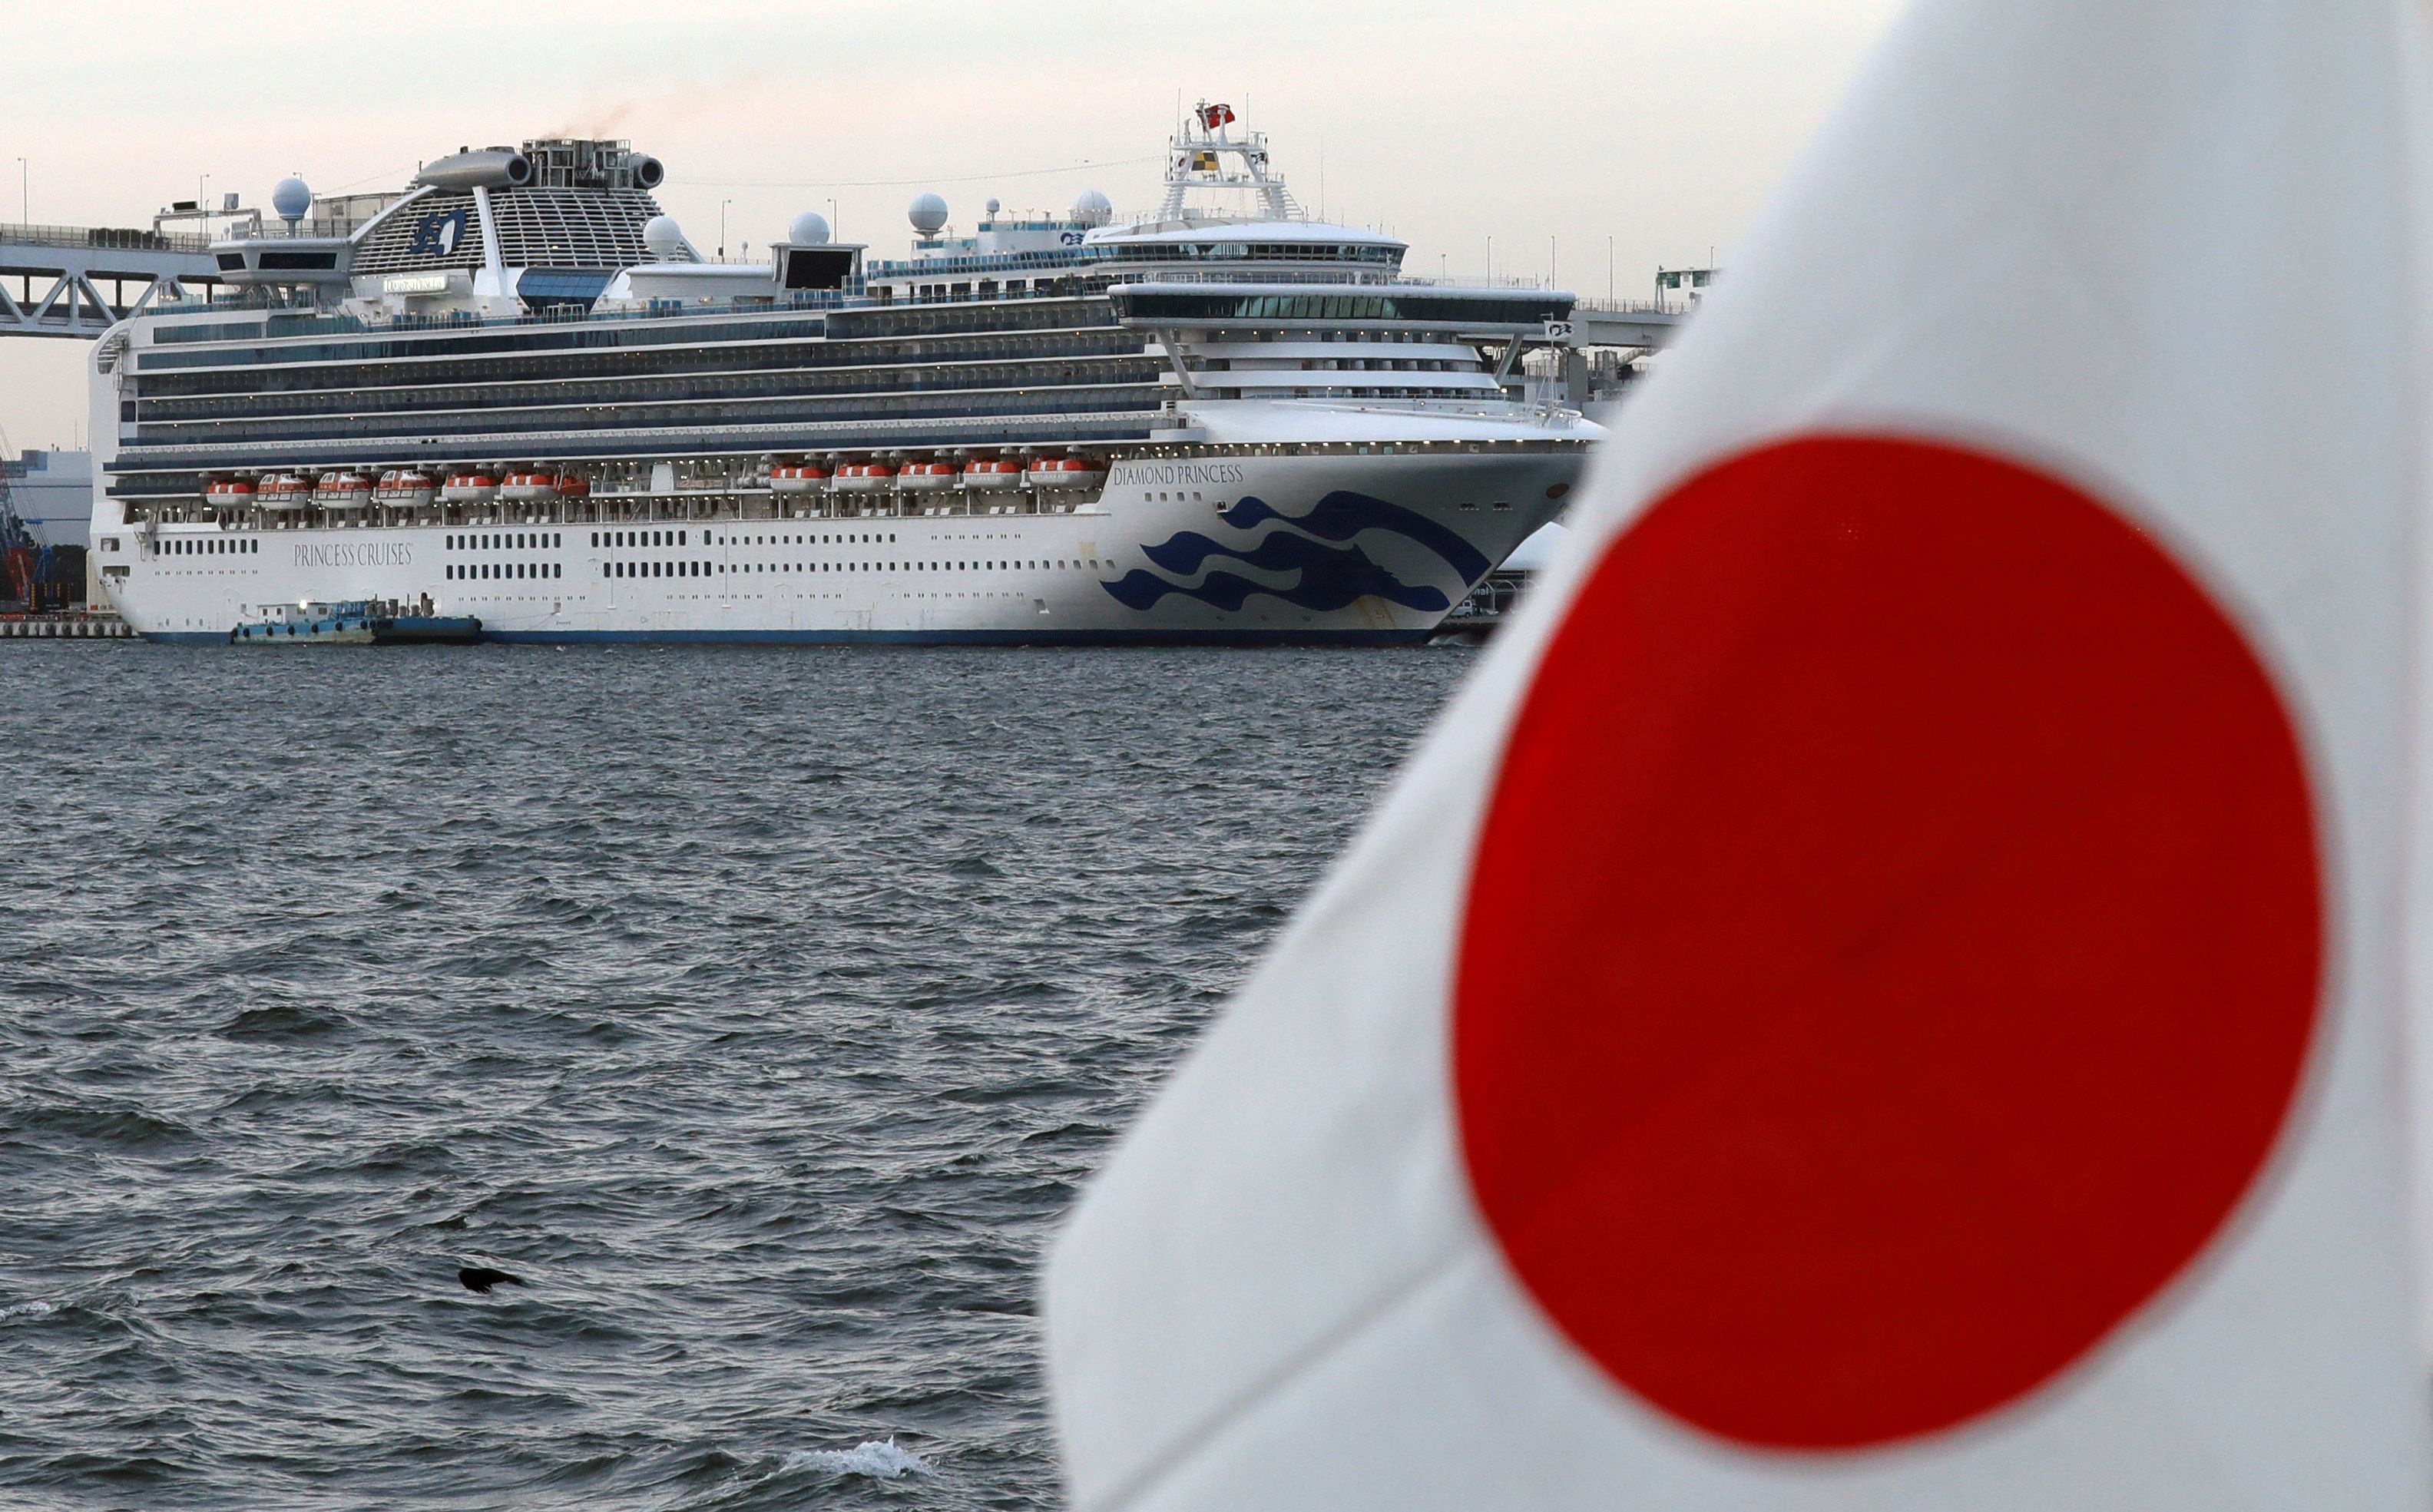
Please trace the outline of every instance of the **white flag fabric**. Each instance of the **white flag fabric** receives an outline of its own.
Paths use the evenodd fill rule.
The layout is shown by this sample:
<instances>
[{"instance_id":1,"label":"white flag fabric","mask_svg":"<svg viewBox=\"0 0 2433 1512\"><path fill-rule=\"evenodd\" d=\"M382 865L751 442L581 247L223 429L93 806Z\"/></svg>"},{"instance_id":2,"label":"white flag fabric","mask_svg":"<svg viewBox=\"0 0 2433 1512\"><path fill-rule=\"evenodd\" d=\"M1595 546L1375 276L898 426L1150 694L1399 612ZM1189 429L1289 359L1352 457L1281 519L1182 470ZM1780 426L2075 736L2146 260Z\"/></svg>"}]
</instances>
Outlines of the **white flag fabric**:
<instances>
[{"instance_id":1,"label":"white flag fabric","mask_svg":"<svg viewBox=\"0 0 2433 1512\"><path fill-rule=\"evenodd\" d=\"M1051 1256L1045 1299L1053 1405L1079 1512L1269 1508L2424 1508L2433 1498L2427 1388L2410 1316L2399 1069L2426 597L2425 70L2418 18L2403 0L1925 0L1902 24L1597 462L1564 550L1355 845L1088 1192Z\"/></svg>"}]
</instances>

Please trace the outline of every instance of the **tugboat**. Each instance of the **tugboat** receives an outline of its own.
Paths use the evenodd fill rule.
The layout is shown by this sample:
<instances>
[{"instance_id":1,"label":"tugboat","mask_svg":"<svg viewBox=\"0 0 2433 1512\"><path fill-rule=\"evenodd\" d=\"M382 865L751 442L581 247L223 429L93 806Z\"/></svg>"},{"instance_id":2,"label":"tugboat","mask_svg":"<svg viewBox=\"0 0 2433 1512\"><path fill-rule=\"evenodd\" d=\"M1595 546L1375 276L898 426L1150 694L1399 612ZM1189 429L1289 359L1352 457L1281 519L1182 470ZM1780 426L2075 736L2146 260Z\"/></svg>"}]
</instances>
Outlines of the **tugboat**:
<instances>
[{"instance_id":1,"label":"tugboat","mask_svg":"<svg viewBox=\"0 0 2433 1512\"><path fill-rule=\"evenodd\" d=\"M427 596L415 604L402 604L391 600L364 600L332 603L303 603L292 605L270 605L264 620L240 623L230 630L229 638L231 644L290 646L354 644L378 645L469 643L480 639L481 622L476 617L437 615Z\"/></svg>"}]
</instances>

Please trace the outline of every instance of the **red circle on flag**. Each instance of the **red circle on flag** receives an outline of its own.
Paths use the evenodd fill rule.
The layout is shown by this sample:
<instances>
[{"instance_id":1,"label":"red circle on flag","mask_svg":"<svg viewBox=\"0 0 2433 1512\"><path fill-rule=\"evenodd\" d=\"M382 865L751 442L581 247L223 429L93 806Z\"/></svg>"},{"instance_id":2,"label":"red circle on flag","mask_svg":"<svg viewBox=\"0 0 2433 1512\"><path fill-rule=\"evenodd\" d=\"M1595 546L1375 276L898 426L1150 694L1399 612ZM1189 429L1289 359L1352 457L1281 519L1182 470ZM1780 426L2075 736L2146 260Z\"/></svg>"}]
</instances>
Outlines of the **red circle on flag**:
<instances>
[{"instance_id":1,"label":"red circle on flag","mask_svg":"<svg viewBox=\"0 0 2433 1512\"><path fill-rule=\"evenodd\" d=\"M2080 489L2011 461L1916 440L1800 438L1727 460L1669 493L1608 551L1552 639L1517 719L1478 843L1455 982L1452 1050L1460 1137L1477 1204L1517 1276L1553 1321L1617 1383L1676 1418L1732 1441L1786 1450L1851 1450L1948 1428L2016 1399L2084 1355L2192 1262L2255 1181L2290 1110L2317 1016L2323 940L2318 860L2303 756L2271 680L2231 620L2157 545Z\"/></svg>"}]
</instances>

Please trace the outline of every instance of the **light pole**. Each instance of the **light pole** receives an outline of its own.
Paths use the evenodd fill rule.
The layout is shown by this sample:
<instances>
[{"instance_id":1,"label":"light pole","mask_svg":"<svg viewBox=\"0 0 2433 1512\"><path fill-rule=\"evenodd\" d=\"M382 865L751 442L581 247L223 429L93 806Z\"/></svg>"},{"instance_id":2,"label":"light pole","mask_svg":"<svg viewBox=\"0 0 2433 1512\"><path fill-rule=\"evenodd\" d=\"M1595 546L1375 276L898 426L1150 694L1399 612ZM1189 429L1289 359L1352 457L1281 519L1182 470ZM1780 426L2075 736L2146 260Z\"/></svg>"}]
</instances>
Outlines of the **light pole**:
<instances>
[{"instance_id":1,"label":"light pole","mask_svg":"<svg viewBox=\"0 0 2433 1512\"><path fill-rule=\"evenodd\" d=\"M732 203L731 198L723 198L721 202L721 226L718 255L721 262L725 261L726 217L727 207Z\"/></svg>"},{"instance_id":2,"label":"light pole","mask_svg":"<svg viewBox=\"0 0 2433 1512\"><path fill-rule=\"evenodd\" d=\"M1608 306L1613 305L1615 301L1614 259L1614 237L1609 234L1608 239Z\"/></svg>"},{"instance_id":3,"label":"light pole","mask_svg":"<svg viewBox=\"0 0 2433 1512\"><path fill-rule=\"evenodd\" d=\"M1493 281L1492 265L1492 236L1490 232L1486 238L1486 267L1485 280L1488 284L1491 285Z\"/></svg>"},{"instance_id":4,"label":"light pole","mask_svg":"<svg viewBox=\"0 0 2433 1512\"><path fill-rule=\"evenodd\" d=\"M1556 268L1556 237L1550 233L1549 240L1549 274L1547 287L1551 292L1557 285Z\"/></svg>"}]
</instances>

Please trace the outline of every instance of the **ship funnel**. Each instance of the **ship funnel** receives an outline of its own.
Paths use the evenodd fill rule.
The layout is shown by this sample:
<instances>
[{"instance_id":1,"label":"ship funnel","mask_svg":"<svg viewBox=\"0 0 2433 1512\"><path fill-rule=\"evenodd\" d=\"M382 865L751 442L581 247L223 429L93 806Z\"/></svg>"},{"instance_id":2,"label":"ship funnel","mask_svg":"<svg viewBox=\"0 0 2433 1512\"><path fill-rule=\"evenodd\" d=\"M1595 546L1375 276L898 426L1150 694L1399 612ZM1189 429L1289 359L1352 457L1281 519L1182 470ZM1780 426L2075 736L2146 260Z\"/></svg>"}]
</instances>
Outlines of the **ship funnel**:
<instances>
[{"instance_id":1,"label":"ship funnel","mask_svg":"<svg viewBox=\"0 0 2433 1512\"><path fill-rule=\"evenodd\" d=\"M528 186L534 179L533 164L523 154L502 146L479 150L463 151L427 163L417 177L417 182L444 189L507 188Z\"/></svg>"},{"instance_id":2,"label":"ship funnel","mask_svg":"<svg viewBox=\"0 0 2433 1512\"><path fill-rule=\"evenodd\" d=\"M664 167L660 161L649 156L638 156L633 159L631 166L634 182L637 187L646 191L656 188L664 179L665 174Z\"/></svg>"}]
</instances>

